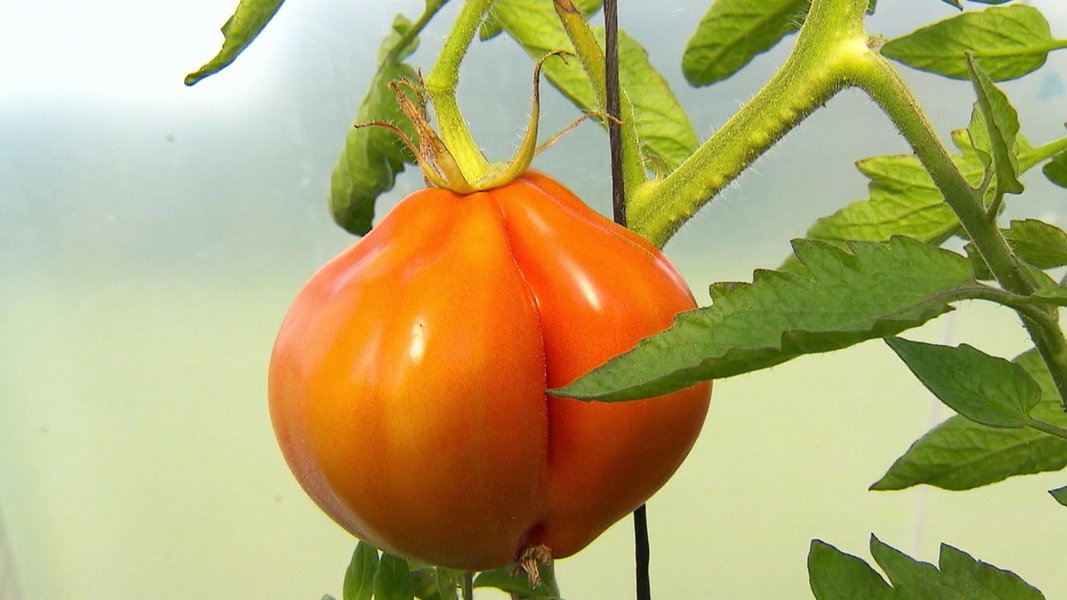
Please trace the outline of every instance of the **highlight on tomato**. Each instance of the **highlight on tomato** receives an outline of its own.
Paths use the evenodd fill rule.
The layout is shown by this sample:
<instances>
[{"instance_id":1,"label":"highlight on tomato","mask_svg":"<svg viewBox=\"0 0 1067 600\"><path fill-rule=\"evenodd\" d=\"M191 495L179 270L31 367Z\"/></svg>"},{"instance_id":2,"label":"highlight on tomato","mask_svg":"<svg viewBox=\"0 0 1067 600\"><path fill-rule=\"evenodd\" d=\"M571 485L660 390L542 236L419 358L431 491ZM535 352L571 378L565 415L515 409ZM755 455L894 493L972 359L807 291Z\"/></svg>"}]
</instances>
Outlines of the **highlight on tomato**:
<instances>
[{"instance_id":1,"label":"highlight on tomato","mask_svg":"<svg viewBox=\"0 0 1067 600\"><path fill-rule=\"evenodd\" d=\"M586 402L547 395L546 390L565 385L646 337L667 328L676 314L696 307L683 278L656 247L593 211L559 183L542 173L528 171L502 187L463 195L439 187L417 191L400 202L370 233L321 268L298 294L278 334L269 365L269 405L275 432L286 460L302 487L331 518L357 537L384 550L428 564L467 570L486 570L514 563L526 549L544 546L557 558L573 555L655 493L678 468L696 441L709 405L710 382L651 399L617 403Z\"/></svg>"}]
</instances>

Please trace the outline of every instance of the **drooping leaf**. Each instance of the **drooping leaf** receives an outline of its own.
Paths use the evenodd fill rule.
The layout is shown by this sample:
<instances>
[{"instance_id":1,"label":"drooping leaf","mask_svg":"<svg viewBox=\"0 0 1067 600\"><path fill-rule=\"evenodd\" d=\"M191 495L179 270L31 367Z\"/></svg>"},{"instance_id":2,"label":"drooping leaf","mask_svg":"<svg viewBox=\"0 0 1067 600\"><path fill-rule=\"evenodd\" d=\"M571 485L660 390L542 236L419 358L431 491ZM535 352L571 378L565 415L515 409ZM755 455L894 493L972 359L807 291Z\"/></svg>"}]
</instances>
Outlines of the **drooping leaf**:
<instances>
[{"instance_id":1,"label":"drooping leaf","mask_svg":"<svg viewBox=\"0 0 1067 600\"><path fill-rule=\"evenodd\" d=\"M1061 187L1067 188L1067 152L1061 152L1052 158L1049 162L1045 164L1042 170L1045 176L1053 183Z\"/></svg>"},{"instance_id":2,"label":"drooping leaf","mask_svg":"<svg viewBox=\"0 0 1067 600\"><path fill-rule=\"evenodd\" d=\"M857 162L858 169L871 180L869 185L870 199L854 202L831 215L818 219L807 232L807 238L829 241L863 240L880 241L895 235L902 235L939 244L959 231L959 222L917 157L911 154L879 156ZM979 154L972 145L966 129L953 132L953 140L961 152L951 156L964 177L976 187L982 182L986 167ZM1020 174L1045 160L1055 152L1055 147L1047 145L1034 148L1020 135L1017 140L1019 147L1018 161ZM996 189L991 185L990 194Z\"/></svg>"},{"instance_id":3,"label":"drooping leaf","mask_svg":"<svg viewBox=\"0 0 1067 600\"><path fill-rule=\"evenodd\" d=\"M942 544L940 548L939 563L942 581L950 588L957 591L970 600L1044 600L1044 594L1026 582L1014 572L1000 569L988 563L975 559L969 554L947 544Z\"/></svg>"},{"instance_id":4,"label":"drooping leaf","mask_svg":"<svg viewBox=\"0 0 1067 600\"><path fill-rule=\"evenodd\" d=\"M714 305L679 315L670 329L640 342L637 347L554 393L561 396L603 400L619 400L651 396L686 387L700 380L722 378L776 365L799 355L840 349L864 340L889 336L921 324L951 309L945 296L977 285L965 257L905 237L879 243L862 242L850 243L847 251L827 243L807 240L794 240L794 251L803 267L800 273L756 270L752 284L715 284L710 289Z\"/></svg>"},{"instance_id":5,"label":"drooping leaf","mask_svg":"<svg viewBox=\"0 0 1067 600\"><path fill-rule=\"evenodd\" d=\"M252 42L260 33L280 8L284 0L240 0L235 12L221 28L225 40L219 52L209 61L194 72L187 75L184 81L185 85L190 86L230 65Z\"/></svg>"},{"instance_id":6,"label":"drooping leaf","mask_svg":"<svg viewBox=\"0 0 1067 600\"><path fill-rule=\"evenodd\" d=\"M993 83L978 64L968 55L967 64L977 96L976 115L981 115L980 124L985 130L985 137L980 136L972 129L972 139L982 139L987 146L981 149L982 154L989 157L998 190L1004 193L1021 193L1024 188L1019 179L1018 141L1019 123L1017 113L1002 91Z\"/></svg>"},{"instance_id":7,"label":"drooping leaf","mask_svg":"<svg viewBox=\"0 0 1067 600\"><path fill-rule=\"evenodd\" d=\"M414 600L414 583L406 560L388 553L382 553L374 583L374 600Z\"/></svg>"},{"instance_id":8,"label":"drooping leaf","mask_svg":"<svg viewBox=\"0 0 1067 600\"><path fill-rule=\"evenodd\" d=\"M370 600L374 594L374 584L379 565L379 551L372 546L361 541L357 545L345 574L343 584L343 600Z\"/></svg>"},{"instance_id":9,"label":"drooping leaf","mask_svg":"<svg viewBox=\"0 0 1067 600\"><path fill-rule=\"evenodd\" d=\"M696 86L706 86L728 78L746 65L756 56L772 48L787 35L798 30L808 7L808 0L765 0L761 2L751 2L747 0L715 0L702 18L686 47L682 60L683 73L690 84Z\"/></svg>"},{"instance_id":10,"label":"drooping leaf","mask_svg":"<svg viewBox=\"0 0 1067 600\"><path fill-rule=\"evenodd\" d=\"M650 62L646 51L637 41L620 31L619 42L620 86L634 106L635 127L643 149L664 164L669 172L697 149L697 136L687 114L678 102L665 79ZM573 47L550 2L535 0L497 0L492 7L497 20L508 34L520 44L532 58L539 59L554 50L573 51ZM583 111L600 110L592 87L578 61L551 60L545 63L543 71L550 82ZM596 28L601 38L603 29Z\"/></svg>"},{"instance_id":11,"label":"drooping leaf","mask_svg":"<svg viewBox=\"0 0 1067 600\"><path fill-rule=\"evenodd\" d=\"M893 337L885 340L921 382L946 405L970 420L992 427L1017 428L1027 426L1030 411L1041 398L1041 389L1029 374L1017 363L988 355L966 344L956 347L919 342Z\"/></svg>"},{"instance_id":12,"label":"drooping leaf","mask_svg":"<svg viewBox=\"0 0 1067 600\"><path fill-rule=\"evenodd\" d=\"M393 188L396 177L414 158L395 133L380 127L350 128L331 178L329 205L334 220L347 231L360 236L367 233L373 225L375 201L380 194ZM397 126L413 139L415 135L413 127L399 108L394 91L388 87L390 83L402 79L417 80L417 71L402 60L416 49L414 41L403 48L399 47L410 24L403 16L398 16L390 35L383 41L379 57L380 65L361 104L355 120L356 125L382 121Z\"/></svg>"},{"instance_id":13,"label":"drooping leaf","mask_svg":"<svg viewBox=\"0 0 1067 600\"><path fill-rule=\"evenodd\" d=\"M1009 477L1063 469L1067 464L1067 441L1029 428L1017 429L994 428L979 424L957 415L948 419L921 437L893 464L882 478L871 486L871 490L897 490L921 484L926 484L949 490L966 490L1001 481ZM1041 400L1032 408L1031 417L1063 427L1067 425L1067 420L1050 374L1036 351L1032 350L1014 359L1041 387Z\"/></svg>"},{"instance_id":14,"label":"drooping leaf","mask_svg":"<svg viewBox=\"0 0 1067 600\"><path fill-rule=\"evenodd\" d=\"M1067 506L1067 487L1062 487L1049 491L1050 495L1058 502L1062 505Z\"/></svg>"},{"instance_id":15,"label":"drooping leaf","mask_svg":"<svg viewBox=\"0 0 1067 600\"><path fill-rule=\"evenodd\" d=\"M1003 7L991 7L979 12L964 12L885 43L881 50L883 55L917 69L937 73L954 79L969 79L965 56L971 54L995 82L1021 77L1043 66L1050 51L1067 46L1067 41L1053 39L1047 21L1039 9L1019 3Z\"/></svg>"},{"instance_id":16,"label":"drooping leaf","mask_svg":"<svg viewBox=\"0 0 1067 600\"><path fill-rule=\"evenodd\" d=\"M1041 269L1050 269L1067 265L1067 232L1051 224L1036 219L1012 220L1009 227L1004 231L1004 235L1009 244L1018 256L1027 263Z\"/></svg>"},{"instance_id":17,"label":"drooping leaf","mask_svg":"<svg viewBox=\"0 0 1067 600\"><path fill-rule=\"evenodd\" d=\"M819 540L812 540L807 560L809 583L816 600L893 600L896 596L893 590L879 574L862 559L842 552L833 546Z\"/></svg>"}]
</instances>

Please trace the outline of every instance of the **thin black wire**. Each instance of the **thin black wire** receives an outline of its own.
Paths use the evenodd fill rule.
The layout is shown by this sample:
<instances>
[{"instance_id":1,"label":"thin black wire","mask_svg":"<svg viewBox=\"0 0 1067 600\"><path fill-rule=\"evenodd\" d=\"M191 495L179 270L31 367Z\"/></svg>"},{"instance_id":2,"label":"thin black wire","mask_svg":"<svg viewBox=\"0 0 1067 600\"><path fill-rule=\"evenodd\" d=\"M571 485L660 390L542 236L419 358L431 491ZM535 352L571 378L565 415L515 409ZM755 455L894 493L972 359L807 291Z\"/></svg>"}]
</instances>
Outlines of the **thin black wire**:
<instances>
[{"instance_id":1,"label":"thin black wire","mask_svg":"<svg viewBox=\"0 0 1067 600\"><path fill-rule=\"evenodd\" d=\"M622 151L620 119L621 115L618 55L618 29L617 4L616 0L604 0L603 5L605 25L605 55L606 109L609 116L608 125L610 152L610 166L612 186L612 205L614 222L626 227L625 188L622 173ZM649 570L650 554L646 509L643 504L634 511L636 590L636 600L651 600Z\"/></svg>"}]
</instances>

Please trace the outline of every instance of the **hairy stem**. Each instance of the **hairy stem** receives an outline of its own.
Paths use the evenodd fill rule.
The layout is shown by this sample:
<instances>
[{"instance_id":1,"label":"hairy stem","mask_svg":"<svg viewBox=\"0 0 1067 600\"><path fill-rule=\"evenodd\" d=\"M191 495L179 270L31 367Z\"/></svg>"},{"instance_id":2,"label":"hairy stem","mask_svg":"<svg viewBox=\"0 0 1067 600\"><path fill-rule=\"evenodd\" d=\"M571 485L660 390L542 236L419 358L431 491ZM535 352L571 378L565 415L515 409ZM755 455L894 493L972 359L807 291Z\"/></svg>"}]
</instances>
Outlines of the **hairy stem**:
<instances>
[{"instance_id":1,"label":"hairy stem","mask_svg":"<svg viewBox=\"0 0 1067 600\"><path fill-rule=\"evenodd\" d=\"M801 28L789 58L770 81L688 159L663 180L649 182L633 193L629 212L631 228L660 247L681 225L784 135L849 83L846 66L852 56L869 52L862 22L869 0L813 0L804 24Z\"/></svg>"},{"instance_id":2,"label":"hairy stem","mask_svg":"<svg viewBox=\"0 0 1067 600\"><path fill-rule=\"evenodd\" d=\"M459 81L460 64L493 0L466 0L433 66L425 79L425 89L431 100L438 123L438 132L442 140L454 157L467 181L476 181L488 168L488 162L472 138L459 109L456 92Z\"/></svg>"}]
</instances>

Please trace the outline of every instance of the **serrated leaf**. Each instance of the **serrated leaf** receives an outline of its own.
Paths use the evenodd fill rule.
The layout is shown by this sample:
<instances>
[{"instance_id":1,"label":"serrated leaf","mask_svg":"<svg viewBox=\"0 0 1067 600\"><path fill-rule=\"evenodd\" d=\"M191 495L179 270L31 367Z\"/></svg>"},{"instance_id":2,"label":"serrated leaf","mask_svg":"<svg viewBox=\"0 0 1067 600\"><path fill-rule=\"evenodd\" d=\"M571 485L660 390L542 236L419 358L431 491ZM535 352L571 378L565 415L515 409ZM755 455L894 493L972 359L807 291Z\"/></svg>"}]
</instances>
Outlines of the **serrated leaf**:
<instances>
[{"instance_id":1,"label":"serrated leaf","mask_svg":"<svg viewBox=\"0 0 1067 600\"><path fill-rule=\"evenodd\" d=\"M1067 152L1061 152L1053 157L1049 162L1045 164L1042 170L1045 176L1054 184L1061 187L1067 188Z\"/></svg>"},{"instance_id":2,"label":"serrated leaf","mask_svg":"<svg viewBox=\"0 0 1067 600\"><path fill-rule=\"evenodd\" d=\"M1026 426L1029 420L1029 413L1041 398L1041 389L1025 370L1016 363L986 354L966 344L955 347L919 342L893 337L885 340L921 382L944 403L961 415L973 421L992 427L1017 428Z\"/></svg>"},{"instance_id":3,"label":"serrated leaf","mask_svg":"<svg viewBox=\"0 0 1067 600\"><path fill-rule=\"evenodd\" d=\"M413 163L413 156L395 133L379 127L350 128L331 178L329 205L334 220L347 231L361 236L372 228L377 196L393 188L397 174L403 171L406 164ZM403 79L417 80L418 73L402 59L415 50L415 41L404 48L398 48L403 34L411 24L402 16L397 16L392 33L382 42L379 68L371 82L370 89L361 104L355 120L356 124L379 122L389 123L402 129L412 139L416 139L413 127L400 109L395 94L388 86L391 82Z\"/></svg>"},{"instance_id":4,"label":"serrated leaf","mask_svg":"<svg viewBox=\"0 0 1067 600\"><path fill-rule=\"evenodd\" d=\"M819 540L812 540L807 561L809 584L816 600L891 600L896 597L894 591L876 571L860 558L842 552L833 546Z\"/></svg>"},{"instance_id":5,"label":"serrated leaf","mask_svg":"<svg viewBox=\"0 0 1067 600\"><path fill-rule=\"evenodd\" d=\"M882 241L894 235L902 235L933 243L939 244L958 232L960 227L958 220L916 156L910 154L878 156L859 161L856 166L869 180L870 199L854 202L831 215L818 219L807 232L807 238L841 242L851 240ZM966 179L975 187L982 182L985 168L979 154L972 145L966 129L953 132L953 140L961 151L951 157ZM1046 145L1034 149L1021 134L1018 138L1019 150L1019 172L1023 173L1048 158L1054 151L1054 146ZM990 186L990 195L996 186Z\"/></svg>"},{"instance_id":6,"label":"serrated leaf","mask_svg":"<svg viewBox=\"0 0 1067 600\"><path fill-rule=\"evenodd\" d=\"M699 142L688 116L671 90L667 81L650 62L646 51L637 41L620 30L619 42L620 86L633 105L636 131L644 151L655 157L671 171L694 152ZM520 44L532 58L539 59L549 52L561 50L573 52L573 47L550 2L535 0L496 0L493 9L497 19L510 36ZM550 82L584 112L598 110L595 94L581 65L575 60L565 61L553 60L545 63L543 71ZM602 40L602 29L594 28Z\"/></svg>"},{"instance_id":7,"label":"serrated leaf","mask_svg":"<svg viewBox=\"0 0 1067 600\"><path fill-rule=\"evenodd\" d=\"M1067 506L1067 487L1064 487L1048 491L1052 497L1058 502L1062 505Z\"/></svg>"},{"instance_id":8,"label":"serrated leaf","mask_svg":"<svg viewBox=\"0 0 1067 600\"><path fill-rule=\"evenodd\" d=\"M967 63L972 82L977 96L976 109L982 117L980 120L985 129L984 141L989 145L986 149L991 160L997 188L1000 192L1018 194L1024 190L1022 183L1018 180L1019 168L1018 151L1017 147L1019 127L1018 115L1004 94L989 78L981 67L968 54Z\"/></svg>"},{"instance_id":9,"label":"serrated leaf","mask_svg":"<svg viewBox=\"0 0 1067 600\"><path fill-rule=\"evenodd\" d=\"M687 81L694 86L706 86L728 78L745 66L756 56L772 48L784 37L798 30L808 7L809 0L765 0L761 2L752 2L748 0L715 0L704 15L686 46L682 60L682 69Z\"/></svg>"},{"instance_id":10,"label":"serrated leaf","mask_svg":"<svg viewBox=\"0 0 1067 600\"><path fill-rule=\"evenodd\" d=\"M987 427L957 415L948 419L921 437L893 464L882 478L871 486L871 490L896 490L924 484L950 490L964 490L991 484L1013 476L1060 470L1067 466L1067 441L1030 429L1006 429ZM1052 378L1037 352L1032 350L1014 359L1041 387L1041 399L1030 413L1034 418L1061 426L1067 426L1067 417L1064 413Z\"/></svg>"},{"instance_id":11,"label":"serrated leaf","mask_svg":"<svg viewBox=\"0 0 1067 600\"><path fill-rule=\"evenodd\" d=\"M994 81L1001 81L1020 77L1043 66L1050 51L1067 46L1067 41L1052 38L1047 20L1037 8L1021 4L1015 4L1004 7L991 7L979 12L965 12L917 30L905 36L891 40L882 46L881 51L883 55L917 69L937 73L954 79L969 79L965 56L971 54Z\"/></svg>"},{"instance_id":12,"label":"serrated leaf","mask_svg":"<svg viewBox=\"0 0 1067 600\"><path fill-rule=\"evenodd\" d=\"M712 285L713 305L679 315L670 329L639 343L635 349L616 358L554 394L585 399L618 400L652 396L683 388L705 379L722 378L776 365L799 355L840 349L867 339L889 336L919 325L951 309L945 296L976 285L965 257L902 236L882 243L860 242L848 244L849 252L824 242L796 239L793 250L804 268L800 273L758 270L751 284Z\"/></svg>"},{"instance_id":13,"label":"serrated leaf","mask_svg":"<svg viewBox=\"0 0 1067 600\"><path fill-rule=\"evenodd\" d=\"M240 0L235 12L221 28L225 40L219 52L209 61L194 72L187 75L184 80L185 85L190 86L230 65L254 40L278 11L284 0Z\"/></svg>"},{"instance_id":14,"label":"serrated leaf","mask_svg":"<svg viewBox=\"0 0 1067 600\"><path fill-rule=\"evenodd\" d=\"M379 554L377 549L372 546L361 541L357 544L343 580L343 600L372 600L374 593L374 583L379 564Z\"/></svg>"},{"instance_id":15,"label":"serrated leaf","mask_svg":"<svg viewBox=\"0 0 1067 600\"><path fill-rule=\"evenodd\" d=\"M872 535L870 539L870 553L886 574L895 589L907 598L916 598L946 600L971 600L942 581L941 574L935 566L929 563L917 560L880 541L876 536Z\"/></svg>"},{"instance_id":16,"label":"serrated leaf","mask_svg":"<svg viewBox=\"0 0 1067 600\"><path fill-rule=\"evenodd\" d=\"M1012 220L1009 227L1004 232L1004 236L1016 254L1027 263L1041 269L1049 269L1067 265L1067 233L1055 226L1036 219Z\"/></svg>"},{"instance_id":17,"label":"serrated leaf","mask_svg":"<svg viewBox=\"0 0 1067 600\"><path fill-rule=\"evenodd\" d=\"M414 583L406 560L388 553L382 553L374 582L374 600L414 600Z\"/></svg>"},{"instance_id":18,"label":"serrated leaf","mask_svg":"<svg viewBox=\"0 0 1067 600\"><path fill-rule=\"evenodd\" d=\"M942 581L949 587L957 591L969 600L1044 600L1044 595L1013 572L1001 569L982 561L977 560L965 552L946 544L940 546L939 565Z\"/></svg>"}]
</instances>

